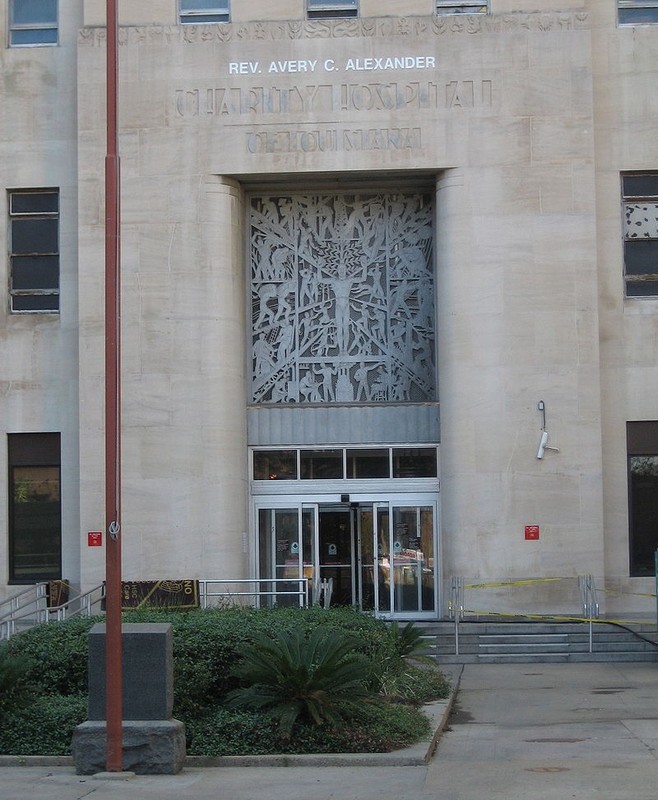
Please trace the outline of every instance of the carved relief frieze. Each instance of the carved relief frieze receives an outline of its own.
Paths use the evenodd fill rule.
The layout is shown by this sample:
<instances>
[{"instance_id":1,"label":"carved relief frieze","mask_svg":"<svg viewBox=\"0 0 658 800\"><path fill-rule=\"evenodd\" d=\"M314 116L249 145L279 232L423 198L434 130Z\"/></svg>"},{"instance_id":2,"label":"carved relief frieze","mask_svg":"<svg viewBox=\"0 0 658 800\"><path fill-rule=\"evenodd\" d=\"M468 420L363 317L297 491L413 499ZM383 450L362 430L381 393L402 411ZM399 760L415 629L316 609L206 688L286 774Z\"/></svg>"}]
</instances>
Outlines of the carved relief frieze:
<instances>
[{"instance_id":1,"label":"carved relief frieze","mask_svg":"<svg viewBox=\"0 0 658 800\"><path fill-rule=\"evenodd\" d=\"M369 195L297 195L253 198L250 213L252 403L333 403L427 401L435 399L435 323L432 254L432 203L427 195L383 194Z\"/></svg>"},{"instance_id":2,"label":"carved relief frieze","mask_svg":"<svg viewBox=\"0 0 658 800\"><path fill-rule=\"evenodd\" d=\"M182 42L193 44L208 42L224 42L248 40L279 41L302 39L389 38L410 39L427 34L442 35L475 35L493 32L502 33L514 31L551 32L569 30L586 29L590 27L589 15L586 11L560 12L513 13L500 15L467 15L420 17L347 19L306 21L300 20L230 24L122 27L119 33L119 44L124 45L149 44ZM100 46L105 44L105 28L86 28L79 31L79 45Z\"/></svg>"}]
</instances>

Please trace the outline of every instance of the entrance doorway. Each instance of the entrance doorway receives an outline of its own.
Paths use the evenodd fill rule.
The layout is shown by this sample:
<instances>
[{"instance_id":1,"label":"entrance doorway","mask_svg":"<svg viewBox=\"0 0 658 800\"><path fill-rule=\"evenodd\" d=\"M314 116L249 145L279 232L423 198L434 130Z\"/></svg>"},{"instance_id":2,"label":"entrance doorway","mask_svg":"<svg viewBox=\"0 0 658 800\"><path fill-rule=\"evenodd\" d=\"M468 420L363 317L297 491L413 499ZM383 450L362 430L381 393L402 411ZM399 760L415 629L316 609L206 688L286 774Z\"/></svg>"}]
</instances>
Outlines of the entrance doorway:
<instances>
[{"instance_id":1,"label":"entrance doorway","mask_svg":"<svg viewBox=\"0 0 658 800\"><path fill-rule=\"evenodd\" d=\"M391 499L364 498L347 503L323 502L319 497L314 503L300 498L298 502L286 502L282 497L271 503L262 497L257 512L259 578L309 579L309 603L330 606L355 606L387 617L434 618L438 613L437 514L435 496L416 496ZM273 602L284 605L286 597L273 594Z\"/></svg>"}]
</instances>

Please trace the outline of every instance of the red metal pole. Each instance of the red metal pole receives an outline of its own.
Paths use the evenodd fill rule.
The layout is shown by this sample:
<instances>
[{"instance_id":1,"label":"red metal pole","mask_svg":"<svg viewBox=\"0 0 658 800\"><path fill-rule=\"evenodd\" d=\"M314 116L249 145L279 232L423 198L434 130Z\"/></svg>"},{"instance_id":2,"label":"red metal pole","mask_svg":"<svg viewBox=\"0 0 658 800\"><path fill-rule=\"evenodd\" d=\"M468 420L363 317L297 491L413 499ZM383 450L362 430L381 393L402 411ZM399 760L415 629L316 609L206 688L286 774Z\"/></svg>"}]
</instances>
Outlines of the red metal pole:
<instances>
[{"instance_id":1,"label":"red metal pole","mask_svg":"<svg viewBox=\"0 0 658 800\"><path fill-rule=\"evenodd\" d=\"M105 364L106 530L106 711L107 733L106 770L112 772L122 772L122 640L121 617L121 406L120 299L120 163L118 153L118 126L117 103L118 73L118 31L117 0L107 0L107 152L105 162Z\"/></svg>"}]
</instances>

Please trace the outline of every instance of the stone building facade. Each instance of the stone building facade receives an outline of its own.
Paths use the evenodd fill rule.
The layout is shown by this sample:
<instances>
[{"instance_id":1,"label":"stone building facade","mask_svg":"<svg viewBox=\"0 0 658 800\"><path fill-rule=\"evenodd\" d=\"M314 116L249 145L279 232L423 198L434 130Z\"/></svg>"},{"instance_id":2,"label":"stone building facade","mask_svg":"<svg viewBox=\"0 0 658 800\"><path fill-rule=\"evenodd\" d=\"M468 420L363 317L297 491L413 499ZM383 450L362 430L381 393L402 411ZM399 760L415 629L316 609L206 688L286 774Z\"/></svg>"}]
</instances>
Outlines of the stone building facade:
<instances>
[{"instance_id":1,"label":"stone building facade","mask_svg":"<svg viewBox=\"0 0 658 800\"><path fill-rule=\"evenodd\" d=\"M497 0L447 3L428 0L349 1L120 2L119 122L122 175L123 576L131 580L213 578L333 579L333 600L396 617L434 618L445 614L451 576L491 587L476 600L486 609L573 613L577 576L595 575L608 614L646 610L658 537L658 93L658 4L641 0ZM3 301L0 318L0 599L35 581L63 578L84 591L104 580L103 545L87 533L104 530L104 294L105 4L102 0L10 0L0 22L0 198Z\"/></svg>"}]
</instances>

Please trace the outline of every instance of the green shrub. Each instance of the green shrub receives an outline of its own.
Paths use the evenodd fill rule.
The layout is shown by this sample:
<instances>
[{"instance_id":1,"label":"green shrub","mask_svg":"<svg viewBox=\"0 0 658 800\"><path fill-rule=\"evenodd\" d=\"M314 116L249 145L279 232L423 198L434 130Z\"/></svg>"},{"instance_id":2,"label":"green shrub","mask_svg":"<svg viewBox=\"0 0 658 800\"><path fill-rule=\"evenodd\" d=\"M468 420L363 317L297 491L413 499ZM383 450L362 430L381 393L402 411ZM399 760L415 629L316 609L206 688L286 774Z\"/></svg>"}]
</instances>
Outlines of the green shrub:
<instances>
[{"instance_id":1,"label":"green shrub","mask_svg":"<svg viewBox=\"0 0 658 800\"><path fill-rule=\"evenodd\" d=\"M18 710L27 704L31 699L32 694L35 690L29 679L31 664L29 660L23 656L11 654L8 650L7 644L3 643L0 647L0 722L7 713L13 710Z\"/></svg>"},{"instance_id":2,"label":"green shrub","mask_svg":"<svg viewBox=\"0 0 658 800\"><path fill-rule=\"evenodd\" d=\"M388 671L381 676L381 689L382 694L394 701L420 705L432 701L448 697L451 688L443 673L436 666L426 667L408 665L401 669Z\"/></svg>"},{"instance_id":3,"label":"green shrub","mask_svg":"<svg viewBox=\"0 0 658 800\"><path fill-rule=\"evenodd\" d=\"M291 608L260 609L231 607L177 613L166 609L146 609L124 615L127 622L171 622L173 629L175 695L174 712L180 719L187 720L199 715L209 706L219 704L227 694L240 686L234 670L245 646L264 634L274 638L280 633L298 630L308 633L316 629L348 631L356 635L358 651L368 656L382 652L382 641L387 629L386 623L350 608L332 609L309 609ZM377 680L371 682L373 687L377 686Z\"/></svg>"},{"instance_id":4,"label":"green shrub","mask_svg":"<svg viewBox=\"0 0 658 800\"><path fill-rule=\"evenodd\" d=\"M371 695L366 685L367 661L365 655L355 652L355 637L344 631L316 628L307 637L303 630L281 631L272 638L262 635L252 644L245 646L241 659L231 672L245 685L229 693L227 699L229 707L244 708L269 711L279 722L279 728L283 738L289 738L294 724L299 719L318 725L329 723L336 725L350 709L354 701Z\"/></svg>"},{"instance_id":5,"label":"green shrub","mask_svg":"<svg viewBox=\"0 0 658 800\"><path fill-rule=\"evenodd\" d=\"M440 671L435 668L426 669L405 663L388 623L353 609L277 609L223 608L182 612L148 609L124 615L127 622L171 622L173 631L175 696L174 716L184 721L192 734L206 723L208 714L237 714L232 711L215 711L224 701L227 694L241 685L235 668L245 647L264 635L273 639L285 632L300 631L309 637L313 631L342 631L353 635L356 650L367 658L367 689L412 704L447 695L447 686ZM0 740L0 752L15 753L27 746L32 753L49 752L60 754L68 752L72 728L86 717L88 633L93 624L104 621L103 617L76 619L43 625L13 636L1 651L30 663L23 669L26 686L37 687L46 697L35 701L21 714L11 712L11 724ZM305 752L313 752L315 747L311 725L297 725L287 752L296 752L298 729L303 733ZM276 721L261 714L247 714L245 719L258 718L259 729L278 730ZM54 724L48 734L48 721L56 711L66 717L67 709L73 709L70 723L63 719L61 730ZM347 736L353 728L349 725L321 726L318 730L331 739L344 728ZM35 732L39 714L43 714L43 734ZM353 734L362 737L363 747L370 747L367 732ZM364 713L377 715L367 704ZM347 744L332 744L338 752ZM255 752L248 745L241 753ZM45 702L45 708L39 712L38 705ZM230 735L220 730L216 736ZM350 746L359 749L355 739ZM24 719L25 731L20 730Z\"/></svg>"},{"instance_id":6,"label":"green shrub","mask_svg":"<svg viewBox=\"0 0 658 800\"><path fill-rule=\"evenodd\" d=\"M238 711L221 707L201 719L192 721L186 726L188 738L188 754L210 756L322 753L363 752L387 752L410 745L430 732L429 722L423 713L414 707L384 704L365 704L350 718L349 723L338 726L301 724L296 725L292 739L283 737L277 722L272 716L252 711Z\"/></svg>"},{"instance_id":7,"label":"green shrub","mask_svg":"<svg viewBox=\"0 0 658 800\"><path fill-rule=\"evenodd\" d=\"M397 621L392 621L387 628L387 639L390 647L400 660L407 662L433 663L432 659L426 655L427 645L423 637L422 631L411 622L407 623L402 629Z\"/></svg>"},{"instance_id":8,"label":"green shrub","mask_svg":"<svg viewBox=\"0 0 658 800\"><path fill-rule=\"evenodd\" d=\"M201 717L186 722L187 754L199 756L254 755L277 754L277 724L273 717L257 712L219 707Z\"/></svg>"},{"instance_id":9,"label":"green shrub","mask_svg":"<svg viewBox=\"0 0 658 800\"><path fill-rule=\"evenodd\" d=\"M12 755L69 755L72 736L74 728L85 720L87 715L87 696L44 696L37 696L30 704L19 710L11 711L4 715L0 731L0 753Z\"/></svg>"},{"instance_id":10,"label":"green shrub","mask_svg":"<svg viewBox=\"0 0 658 800\"><path fill-rule=\"evenodd\" d=\"M7 650L14 656L27 659L31 664L27 677L46 694L71 695L87 693L88 635L89 630L95 622L104 621L104 618L79 618L54 623L42 624L14 636L7 643Z\"/></svg>"}]
</instances>

